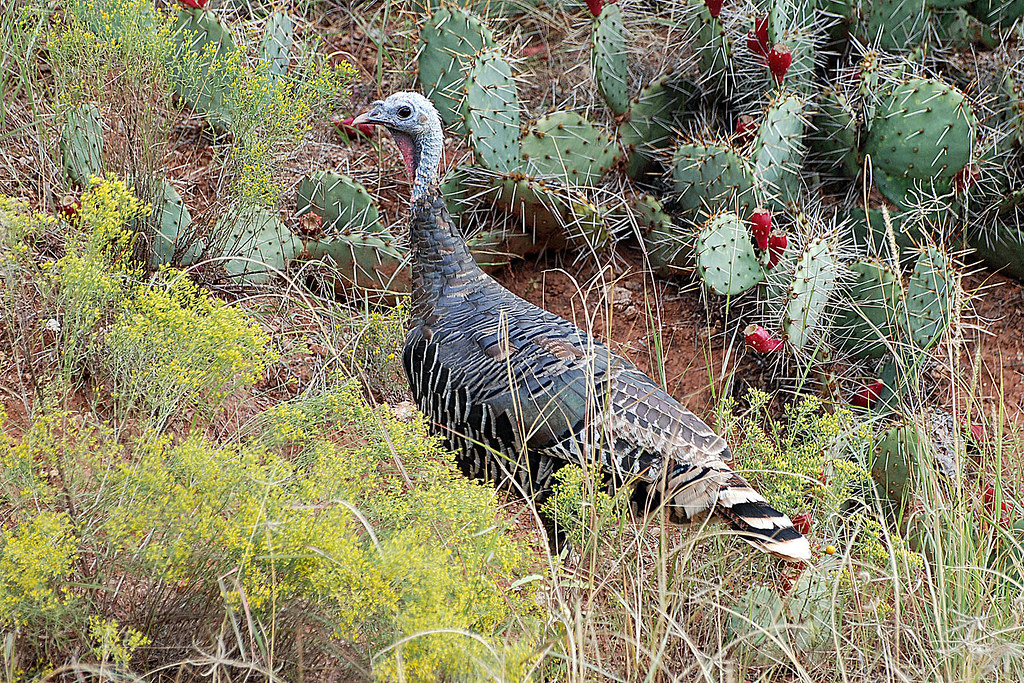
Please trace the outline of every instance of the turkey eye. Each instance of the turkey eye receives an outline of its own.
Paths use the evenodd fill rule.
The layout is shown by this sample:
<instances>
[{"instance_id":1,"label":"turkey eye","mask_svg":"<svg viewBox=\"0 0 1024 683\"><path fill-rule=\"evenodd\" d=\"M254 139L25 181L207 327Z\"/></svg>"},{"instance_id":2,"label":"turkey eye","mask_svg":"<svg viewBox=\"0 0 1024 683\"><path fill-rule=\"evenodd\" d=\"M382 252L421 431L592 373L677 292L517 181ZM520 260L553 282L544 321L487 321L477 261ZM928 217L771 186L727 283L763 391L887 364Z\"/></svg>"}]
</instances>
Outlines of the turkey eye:
<instances>
[{"instance_id":1,"label":"turkey eye","mask_svg":"<svg viewBox=\"0 0 1024 683\"><path fill-rule=\"evenodd\" d=\"M398 113L401 118L408 118L412 112L411 108L407 106L404 106L398 109Z\"/></svg>"}]
</instances>

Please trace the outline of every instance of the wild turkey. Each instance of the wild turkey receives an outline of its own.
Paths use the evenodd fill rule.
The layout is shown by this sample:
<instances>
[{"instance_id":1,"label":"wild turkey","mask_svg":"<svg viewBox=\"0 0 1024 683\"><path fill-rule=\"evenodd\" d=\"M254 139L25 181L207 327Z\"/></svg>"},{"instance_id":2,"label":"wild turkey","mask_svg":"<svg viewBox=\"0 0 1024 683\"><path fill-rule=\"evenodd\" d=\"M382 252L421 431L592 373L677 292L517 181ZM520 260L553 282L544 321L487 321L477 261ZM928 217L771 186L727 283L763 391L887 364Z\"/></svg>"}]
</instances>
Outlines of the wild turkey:
<instances>
[{"instance_id":1,"label":"wild turkey","mask_svg":"<svg viewBox=\"0 0 1024 683\"><path fill-rule=\"evenodd\" d=\"M456 453L466 475L508 481L513 477L524 490L547 494L553 473L566 463L597 460L616 482L635 485L634 500L649 508L665 503L671 520L681 522L715 512L753 546L791 560L809 560L809 545L787 516L770 507L763 497L725 463L732 457L725 441L642 372L569 321L537 307L508 291L476 265L438 190L438 172L443 146L443 131L438 114L428 99L416 93L400 92L374 104L354 122L380 124L389 130L401 151L413 185L410 243L413 252L411 324L402 359L417 405Z\"/></svg>"}]
</instances>

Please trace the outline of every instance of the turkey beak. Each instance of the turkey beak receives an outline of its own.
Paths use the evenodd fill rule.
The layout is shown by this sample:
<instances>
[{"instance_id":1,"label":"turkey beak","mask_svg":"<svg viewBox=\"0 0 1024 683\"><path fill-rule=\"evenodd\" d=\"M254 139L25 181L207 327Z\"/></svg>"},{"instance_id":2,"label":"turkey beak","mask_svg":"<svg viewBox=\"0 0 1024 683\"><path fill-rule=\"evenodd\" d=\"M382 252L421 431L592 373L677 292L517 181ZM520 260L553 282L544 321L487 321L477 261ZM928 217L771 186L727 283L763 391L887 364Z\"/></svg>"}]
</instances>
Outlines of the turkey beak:
<instances>
[{"instance_id":1,"label":"turkey beak","mask_svg":"<svg viewBox=\"0 0 1024 683\"><path fill-rule=\"evenodd\" d=\"M357 116L352 122L353 126L361 124L380 124L384 122L379 119L380 111L378 107L375 107Z\"/></svg>"}]
</instances>

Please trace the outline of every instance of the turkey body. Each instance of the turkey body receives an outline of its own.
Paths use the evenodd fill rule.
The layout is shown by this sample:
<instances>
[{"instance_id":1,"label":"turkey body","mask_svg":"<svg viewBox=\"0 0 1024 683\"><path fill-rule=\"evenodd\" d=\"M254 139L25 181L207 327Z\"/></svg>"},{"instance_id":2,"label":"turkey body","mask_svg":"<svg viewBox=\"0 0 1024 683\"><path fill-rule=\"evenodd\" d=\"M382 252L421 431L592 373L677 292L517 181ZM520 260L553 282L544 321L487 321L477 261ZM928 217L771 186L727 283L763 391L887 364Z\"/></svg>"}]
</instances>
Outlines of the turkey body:
<instances>
[{"instance_id":1,"label":"turkey body","mask_svg":"<svg viewBox=\"0 0 1024 683\"><path fill-rule=\"evenodd\" d=\"M543 500L549 494L552 475L564 464L598 462L615 483L634 485L634 502L649 509L666 502L671 521L682 522L714 511L743 531L763 517L760 536L774 534L802 539L791 527L787 518L764 504L763 498L725 463L732 457L725 441L641 371L569 321L517 297L477 267L439 197L433 196L415 202L411 230L414 251L412 323L402 358L416 404L453 450L465 475L495 480Z\"/></svg>"}]
</instances>

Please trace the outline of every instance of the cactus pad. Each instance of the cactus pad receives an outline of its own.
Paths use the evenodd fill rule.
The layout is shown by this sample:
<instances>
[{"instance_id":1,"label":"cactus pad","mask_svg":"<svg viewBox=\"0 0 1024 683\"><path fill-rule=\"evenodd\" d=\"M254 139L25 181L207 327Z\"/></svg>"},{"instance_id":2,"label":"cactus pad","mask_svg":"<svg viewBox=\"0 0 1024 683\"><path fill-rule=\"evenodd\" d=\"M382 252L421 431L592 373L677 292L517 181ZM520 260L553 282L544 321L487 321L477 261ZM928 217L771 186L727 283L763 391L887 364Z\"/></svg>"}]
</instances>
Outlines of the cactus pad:
<instances>
[{"instance_id":1,"label":"cactus pad","mask_svg":"<svg viewBox=\"0 0 1024 683\"><path fill-rule=\"evenodd\" d=\"M686 260L691 258L692 249L688 248L687 242L683 238L682 232L676 228L670 215L664 211L662 204L651 195L643 195L632 204L632 210L642 237L646 255L653 270L660 275L668 275L682 268Z\"/></svg>"},{"instance_id":2,"label":"cactus pad","mask_svg":"<svg viewBox=\"0 0 1024 683\"><path fill-rule=\"evenodd\" d=\"M299 186L297 196L296 215L300 216L311 212L321 217L321 228L328 237L347 236L354 232L375 233L384 230L379 221L379 212L370 195L360 183L346 176L324 171L317 171L302 179Z\"/></svg>"},{"instance_id":3,"label":"cactus pad","mask_svg":"<svg viewBox=\"0 0 1024 683\"><path fill-rule=\"evenodd\" d=\"M556 178L570 184L585 186L596 184L613 163L618 153L616 144L602 129L575 112L556 112L538 120L521 141L521 153L529 173L535 176Z\"/></svg>"},{"instance_id":4,"label":"cactus pad","mask_svg":"<svg viewBox=\"0 0 1024 683\"><path fill-rule=\"evenodd\" d=\"M759 263L751 242L748 223L732 212L722 212L707 221L697 237L695 249L698 274L709 291L721 295L738 295L752 288L764 280L764 272Z\"/></svg>"},{"instance_id":5,"label":"cactus pad","mask_svg":"<svg viewBox=\"0 0 1024 683\"><path fill-rule=\"evenodd\" d=\"M273 279L275 271L285 271L288 263L301 251L302 244L281 221L274 210L261 207L246 207L239 211L226 214L216 225L216 234L222 237L223 254L227 257L223 264L224 268L237 281L253 284L265 283Z\"/></svg>"},{"instance_id":6,"label":"cactus pad","mask_svg":"<svg viewBox=\"0 0 1024 683\"><path fill-rule=\"evenodd\" d=\"M859 153L859 138L860 132L856 113L846 97L832 88L828 88L822 91L818 99L818 114L814 117L809 138L812 156L826 173L853 178L857 176L860 168Z\"/></svg>"},{"instance_id":7,"label":"cactus pad","mask_svg":"<svg viewBox=\"0 0 1024 683\"><path fill-rule=\"evenodd\" d=\"M150 267L155 268L161 264L190 265L198 260L203 250L203 244L199 241L186 242L185 236L192 223L192 218L180 195L172 184L165 179L161 179L150 200L153 208L149 221L153 229L149 259Z\"/></svg>"},{"instance_id":8,"label":"cactus pad","mask_svg":"<svg viewBox=\"0 0 1024 683\"><path fill-rule=\"evenodd\" d=\"M212 124L221 127L229 126L232 119L231 109L225 99L225 92L221 81L209 72L219 58L235 49L235 43L229 31L218 21L213 13L199 9L189 9L181 7L178 13L172 36L177 48L170 57L168 68L174 90L189 106L205 115Z\"/></svg>"},{"instance_id":9,"label":"cactus pad","mask_svg":"<svg viewBox=\"0 0 1024 683\"><path fill-rule=\"evenodd\" d=\"M832 326L837 335L839 347L856 358L880 358L895 341L898 324L903 315L902 288L897 274L884 262L872 260L859 260L848 266L856 278L850 288L847 297L839 306Z\"/></svg>"},{"instance_id":10,"label":"cactus pad","mask_svg":"<svg viewBox=\"0 0 1024 683\"><path fill-rule=\"evenodd\" d=\"M871 471L873 480L893 502L899 504L903 502L911 492L911 474L920 455L920 441L916 427L912 424L892 426L877 440L874 450Z\"/></svg>"},{"instance_id":11,"label":"cactus pad","mask_svg":"<svg viewBox=\"0 0 1024 683\"><path fill-rule=\"evenodd\" d=\"M800 170L804 152L803 139L805 125L803 117L804 106L800 96L789 92L774 98L761 118L761 122L753 148L756 175L763 187L766 201L778 211L797 200L801 189Z\"/></svg>"},{"instance_id":12,"label":"cactus pad","mask_svg":"<svg viewBox=\"0 0 1024 683\"><path fill-rule=\"evenodd\" d=\"M104 156L104 142L102 117L97 106L92 103L83 103L67 111L66 118L59 142L63 160L63 166L68 180L82 188L88 187L90 175L102 175Z\"/></svg>"},{"instance_id":13,"label":"cactus pad","mask_svg":"<svg viewBox=\"0 0 1024 683\"><path fill-rule=\"evenodd\" d=\"M782 326L790 344L797 349L803 349L814 334L824 325L827 306L836 286L839 269L839 255L836 240L828 235L809 241L798 259L788 293Z\"/></svg>"},{"instance_id":14,"label":"cactus pad","mask_svg":"<svg viewBox=\"0 0 1024 683\"><path fill-rule=\"evenodd\" d=\"M662 77L644 88L638 96L630 103L628 119L622 123L619 129L620 139L628 154L627 174L631 177L637 177L650 163L658 152L667 148L671 140L672 130L681 108L689 96L680 84L667 77Z\"/></svg>"},{"instance_id":15,"label":"cactus pad","mask_svg":"<svg viewBox=\"0 0 1024 683\"><path fill-rule=\"evenodd\" d=\"M754 168L749 163L730 148L715 145L685 144L676 149L672 159L672 177L675 189L679 194L680 209L692 218L700 212L713 213L722 209L733 210L745 217L757 202Z\"/></svg>"},{"instance_id":16,"label":"cactus pad","mask_svg":"<svg viewBox=\"0 0 1024 683\"><path fill-rule=\"evenodd\" d=\"M459 120L460 103L463 95L464 72L470 65L473 57L481 50L495 46L491 30L472 14L457 8L442 8L428 19L421 33L421 43L418 61L420 82L425 94L434 104L446 125L451 125Z\"/></svg>"},{"instance_id":17,"label":"cactus pad","mask_svg":"<svg viewBox=\"0 0 1024 683\"><path fill-rule=\"evenodd\" d=\"M910 337L918 347L926 349L936 344L950 326L956 292L959 288L956 272L948 258L937 247L929 247L922 250L917 259L907 285L906 306Z\"/></svg>"},{"instance_id":18,"label":"cactus pad","mask_svg":"<svg viewBox=\"0 0 1024 683\"><path fill-rule=\"evenodd\" d=\"M382 229L375 233L353 233L331 239L309 240L304 247L313 258L328 257L336 267L342 289L363 296L369 296L372 300L393 301L395 295L411 291L411 277L406 264L406 255L398 248L396 240L389 231Z\"/></svg>"},{"instance_id":19,"label":"cactus pad","mask_svg":"<svg viewBox=\"0 0 1024 683\"><path fill-rule=\"evenodd\" d=\"M497 51L489 50L480 54L475 58L466 78L466 90L461 109L470 144L474 151L478 163L487 169L502 173L509 173L518 166L520 125L519 100L509 64Z\"/></svg>"},{"instance_id":20,"label":"cactus pad","mask_svg":"<svg viewBox=\"0 0 1024 683\"><path fill-rule=\"evenodd\" d=\"M516 173L494 179L498 191L495 201L498 206L510 211L519 217L523 231L533 235L535 242L560 247L570 244L585 245L599 249L608 243L610 236L604 224L603 212L574 186L565 186Z\"/></svg>"},{"instance_id":21,"label":"cactus pad","mask_svg":"<svg viewBox=\"0 0 1024 683\"><path fill-rule=\"evenodd\" d=\"M915 184L932 187L941 193L949 192L953 176L969 163L977 129L977 125L972 109L963 94L943 82L924 78L914 78L893 88L881 98L872 121L864 152L870 156L879 188L886 197L898 205L905 206L911 201L910 191Z\"/></svg>"},{"instance_id":22,"label":"cactus pad","mask_svg":"<svg viewBox=\"0 0 1024 683\"><path fill-rule=\"evenodd\" d=\"M928 14L925 7L925 0L873 0L868 6L870 10L869 18L863 28L865 34L863 38L870 44L876 45L883 50L891 52L903 50L919 45L922 41L927 24Z\"/></svg>"},{"instance_id":23,"label":"cactus pad","mask_svg":"<svg viewBox=\"0 0 1024 683\"><path fill-rule=\"evenodd\" d=\"M294 26L291 17L287 11L279 10L272 13L267 17L264 37L259 46L260 59L266 64L270 73L278 78L287 75L291 58L291 51L294 40Z\"/></svg>"},{"instance_id":24,"label":"cactus pad","mask_svg":"<svg viewBox=\"0 0 1024 683\"><path fill-rule=\"evenodd\" d=\"M619 4L607 3L603 8L599 16L594 19L591 41L591 63L598 90L610 109L617 114L623 114L628 110L630 98L629 65L626 33Z\"/></svg>"}]
</instances>

